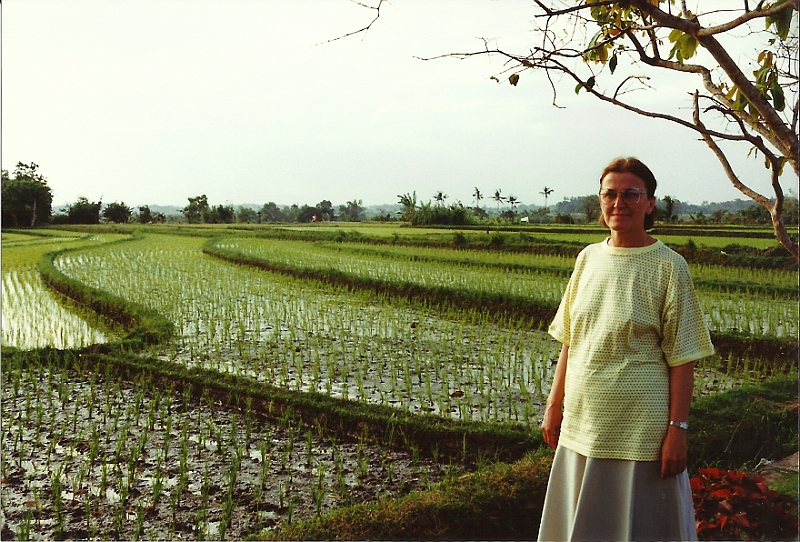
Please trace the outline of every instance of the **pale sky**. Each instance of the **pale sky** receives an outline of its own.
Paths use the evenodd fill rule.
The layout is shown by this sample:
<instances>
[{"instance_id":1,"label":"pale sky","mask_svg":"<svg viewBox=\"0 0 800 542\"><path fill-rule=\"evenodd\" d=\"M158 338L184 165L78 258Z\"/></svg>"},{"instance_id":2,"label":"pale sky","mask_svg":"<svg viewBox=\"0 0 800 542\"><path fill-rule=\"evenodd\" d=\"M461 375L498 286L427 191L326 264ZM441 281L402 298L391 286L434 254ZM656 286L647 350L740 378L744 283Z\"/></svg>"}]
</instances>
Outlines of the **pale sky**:
<instances>
[{"instance_id":1,"label":"pale sky","mask_svg":"<svg viewBox=\"0 0 800 542\"><path fill-rule=\"evenodd\" d=\"M659 181L658 193L693 203L744 198L728 181L711 151L692 132L664 121L641 118L574 91L573 82L559 85L559 108L553 107L550 88L543 73L524 72L516 88L506 83L502 58L421 60L417 58L482 49L480 38L497 38L497 46L520 53L530 45L534 3L530 0L396 0L383 5L380 18L367 34L327 42L366 25L374 13L346 0L7 0L2 3L2 168L12 171L17 161L37 163L49 182L58 206L83 196L106 203L185 205L188 197L206 194L211 204L314 204L326 198L337 205L359 198L366 205L394 204L398 194L415 191L420 201L430 200L438 190L470 206L475 186L485 194L484 204L494 208L489 196L497 189L525 204L544 205L543 187L555 189L548 203L596 192L599 172L614 157L633 154L649 165ZM658 90L640 94L641 104L660 104L687 115L690 104L688 94L702 83L695 75L652 80ZM761 160L737 159L734 164L755 187L765 190L768 182ZM784 174L785 188L796 188L796 180Z\"/></svg>"}]
</instances>

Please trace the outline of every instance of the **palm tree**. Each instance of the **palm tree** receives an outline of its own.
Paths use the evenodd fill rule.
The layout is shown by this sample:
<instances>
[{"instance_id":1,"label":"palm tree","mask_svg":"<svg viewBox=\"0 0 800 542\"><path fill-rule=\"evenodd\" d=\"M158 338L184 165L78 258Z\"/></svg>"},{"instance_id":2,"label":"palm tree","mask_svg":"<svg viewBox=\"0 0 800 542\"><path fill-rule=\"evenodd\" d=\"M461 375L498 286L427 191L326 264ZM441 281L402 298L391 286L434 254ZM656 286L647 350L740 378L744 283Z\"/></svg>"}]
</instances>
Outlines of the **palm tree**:
<instances>
[{"instance_id":1,"label":"palm tree","mask_svg":"<svg viewBox=\"0 0 800 542\"><path fill-rule=\"evenodd\" d=\"M437 201L437 205L442 205L443 201L448 198L448 195L443 193L442 191L437 191L437 192L433 198Z\"/></svg>"},{"instance_id":2,"label":"palm tree","mask_svg":"<svg viewBox=\"0 0 800 542\"><path fill-rule=\"evenodd\" d=\"M492 199L494 199L497 203L498 213L499 215L499 204L506 200L505 199L501 194L501 189L497 189L494 194Z\"/></svg>"},{"instance_id":3,"label":"palm tree","mask_svg":"<svg viewBox=\"0 0 800 542\"><path fill-rule=\"evenodd\" d=\"M398 195L399 202L403 207L402 217L406 217L407 216L409 220L409 224L413 226L414 218L414 214L417 204L417 198L415 190L412 194L407 193L402 195Z\"/></svg>"},{"instance_id":4,"label":"palm tree","mask_svg":"<svg viewBox=\"0 0 800 542\"><path fill-rule=\"evenodd\" d=\"M515 207L519 202L515 196L512 195L508 196L507 201L511 207L512 213L515 209Z\"/></svg>"},{"instance_id":5,"label":"palm tree","mask_svg":"<svg viewBox=\"0 0 800 542\"><path fill-rule=\"evenodd\" d=\"M476 187L474 189L473 196L475 199L476 206L475 204L476 209L478 208L480 204L480 200L483 199L483 195L480 190Z\"/></svg>"},{"instance_id":6,"label":"palm tree","mask_svg":"<svg viewBox=\"0 0 800 542\"><path fill-rule=\"evenodd\" d=\"M547 209L547 202L548 196L554 192L554 189L549 188L545 186L543 189L544 190L539 193L544 195L545 199L545 209Z\"/></svg>"}]
</instances>

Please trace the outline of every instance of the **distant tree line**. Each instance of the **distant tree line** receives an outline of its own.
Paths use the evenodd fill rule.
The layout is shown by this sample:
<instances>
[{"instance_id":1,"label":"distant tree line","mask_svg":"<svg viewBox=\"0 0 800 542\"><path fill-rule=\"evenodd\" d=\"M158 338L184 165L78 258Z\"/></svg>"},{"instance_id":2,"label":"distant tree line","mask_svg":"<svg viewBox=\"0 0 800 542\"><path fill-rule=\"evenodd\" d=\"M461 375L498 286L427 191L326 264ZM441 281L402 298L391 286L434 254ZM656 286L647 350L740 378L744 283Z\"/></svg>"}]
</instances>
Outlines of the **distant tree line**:
<instances>
[{"instance_id":1,"label":"distant tree line","mask_svg":"<svg viewBox=\"0 0 800 542\"><path fill-rule=\"evenodd\" d=\"M665 196L657 199L658 220L666 223L721 224L771 224L771 216L767 209L749 200L738 199L724 202L693 204L682 202L670 196ZM600 208L597 196L567 198L553 206L557 216L583 216L588 223L599 219ZM788 225L798 225L798 197L786 197L784 204L784 222Z\"/></svg>"},{"instance_id":2,"label":"distant tree line","mask_svg":"<svg viewBox=\"0 0 800 542\"><path fill-rule=\"evenodd\" d=\"M531 223L596 223L600 215L599 200L597 194L566 198L548 208L547 200L556 190L545 186L539 194L544 196L545 206L524 205L513 195L504 196L501 189L496 189L490 198L495 204L493 209L481 206L484 195L476 186L473 193L474 206L466 206L459 201L447 205L448 194L437 190L430 201L420 202L415 192L398 195L398 205L368 213L361 199L354 199L336 207L327 199L313 205L278 205L271 201L260 206L234 206L230 204L211 205L206 194L188 198L188 204L175 214L156 213L146 204L135 209L122 202L104 203L81 197L54 213L52 206L52 192L36 164L19 162L12 173L2 169L2 228L33 227L46 224L82 224L138 222L144 224L171 222L186 222L194 224L265 223L357 222L365 220L380 221L403 221L415 225L459 225L526 222ZM771 218L767 209L748 200L737 200L719 203L688 204L669 196L657 199L659 222L673 222L733 224L771 224ZM798 201L796 197L786 197L784 204L784 220L786 224L798 225Z\"/></svg>"},{"instance_id":3,"label":"distant tree line","mask_svg":"<svg viewBox=\"0 0 800 542\"><path fill-rule=\"evenodd\" d=\"M18 163L11 177L7 170L2 170L2 228L34 227L48 222L52 214L52 192L48 185L45 177L38 172L38 165L34 163L28 164Z\"/></svg>"}]
</instances>

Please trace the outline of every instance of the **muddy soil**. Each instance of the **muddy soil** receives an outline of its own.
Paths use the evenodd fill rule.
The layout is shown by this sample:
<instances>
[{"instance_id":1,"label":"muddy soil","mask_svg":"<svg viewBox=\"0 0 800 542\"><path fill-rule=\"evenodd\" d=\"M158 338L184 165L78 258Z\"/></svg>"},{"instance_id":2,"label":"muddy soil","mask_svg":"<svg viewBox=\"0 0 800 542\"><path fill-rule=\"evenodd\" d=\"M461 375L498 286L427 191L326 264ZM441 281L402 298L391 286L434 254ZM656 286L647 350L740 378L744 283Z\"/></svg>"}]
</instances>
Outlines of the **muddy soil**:
<instances>
[{"instance_id":1,"label":"muddy soil","mask_svg":"<svg viewBox=\"0 0 800 542\"><path fill-rule=\"evenodd\" d=\"M105 380L101 374L84 375L44 368L31 371L8 370L2 373L2 458L0 465L0 537L4 539L209 539L240 538L262 529L324 513L341 505L401 495L459 473L456 468L368 443L367 435L347 440L333 440L308 427L294 426L289 422L269 426L253 412L227 409L209 399L196 401L177 390L146 390L132 383Z\"/></svg>"}]
</instances>

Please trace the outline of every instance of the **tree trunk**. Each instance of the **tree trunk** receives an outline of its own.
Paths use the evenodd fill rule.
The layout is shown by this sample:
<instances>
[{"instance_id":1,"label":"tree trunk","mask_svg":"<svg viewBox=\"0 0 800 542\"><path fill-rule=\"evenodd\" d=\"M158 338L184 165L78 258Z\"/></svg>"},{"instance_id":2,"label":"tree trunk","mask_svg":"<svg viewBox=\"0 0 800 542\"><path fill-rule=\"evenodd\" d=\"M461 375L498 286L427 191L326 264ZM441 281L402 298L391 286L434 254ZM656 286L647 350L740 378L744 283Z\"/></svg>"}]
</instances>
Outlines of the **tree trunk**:
<instances>
[{"instance_id":1,"label":"tree trunk","mask_svg":"<svg viewBox=\"0 0 800 542\"><path fill-rule=\"evenodd\" d=\"M797 262L800 262L800 250L798 249L798 245L790 236L783 221L781 216L771 211L771 216L775 235L781 245L791 252Z\"/></svg>"}]
</instances>

